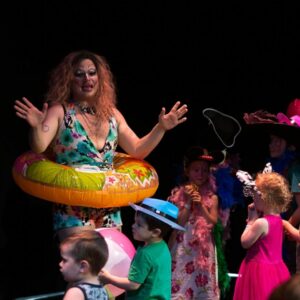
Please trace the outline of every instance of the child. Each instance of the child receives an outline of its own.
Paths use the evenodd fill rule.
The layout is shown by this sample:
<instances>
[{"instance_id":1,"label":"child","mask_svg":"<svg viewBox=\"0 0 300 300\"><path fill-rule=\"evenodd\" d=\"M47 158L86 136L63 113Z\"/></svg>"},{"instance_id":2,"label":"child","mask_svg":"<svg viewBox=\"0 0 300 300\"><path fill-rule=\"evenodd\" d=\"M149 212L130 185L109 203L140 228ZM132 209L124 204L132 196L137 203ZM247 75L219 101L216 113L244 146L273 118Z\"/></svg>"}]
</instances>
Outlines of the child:
<instances>
[{"instance_id":1,"label":"child","mask_svg":"<svg viewBox=\"0 0 300 300\"><path fill-rule=\"evenodd\" d=\"M99 283L98 274L108 260L108 247L104 238L96 231L89 230L78 233L68 237L61 242L60 249L62 259L59 265L60 266L60 270L64 278L69 284L67 291L65 293L63 300L105 300L109 299L107 292L103 286Z\"/></svg>"},{"instance_id":2,"label":"child","mask_svg":"<svg viewBox=\"0 0 300 300\"><path fill-rule=\"evenodd\" d=\"M241 243L244 248L248 249L246 256L241 264L236 282L233 300L253 300L267 300L274 288L290 278L289 270L282 259L282 250L283 228L280 213L286 209L292 198L287 180L280 174L272 171L270 164L268 164L264 171L258 174L254 182L248 173L241 171L237 171L237 176L244 184L244 190L245 196L251 196L254 202L249 205L248 210L248 217L246 227L241 237Z\"/></svg>"},{"instance_id":3,"label":"child","mask_svg":"<svg viewBox=\"0 0 300 300\"><path fill-rule=\"evenodd\" d=\"M212 300L219 299L220 295L217 277L217 270L215 244L213 236L213 228L218 219L218 198L215 193L215 187L214 178L211 172L211 164L217 162L217 158L209 154L207 150L200 147L191 147L187 152L184 158L184 170L187 180L178 188L173 189L169 200L175 203L179 208L179 224L185 227L186 231L184 232L173 231L169 240L169 246L171 250L172 258L172 299L199 299Z\"/></svg>"},{"instance_id":4,"label":"child","mask_svg":"<svg viewBox=\"0 0 300 300\"><path fill-rule=\"evenodd\" d=\"M133 237L135 240L144 242L144 246L138 248L131 264L128 277L125 278L112 275L107 270L102 270L99 275L99 280L105 284L109 283L123 289L127 290L126 299L132 299L136 300L141 299L154 299L169 300L171 293L171 257L168 247L163 238L171 228L181 230L185 230L176 223L178 214L178 208L170 202L151 198L145 198L140 206L130 204L136 210L135 221L132 227Z\"/></svg>"}]
</instances>

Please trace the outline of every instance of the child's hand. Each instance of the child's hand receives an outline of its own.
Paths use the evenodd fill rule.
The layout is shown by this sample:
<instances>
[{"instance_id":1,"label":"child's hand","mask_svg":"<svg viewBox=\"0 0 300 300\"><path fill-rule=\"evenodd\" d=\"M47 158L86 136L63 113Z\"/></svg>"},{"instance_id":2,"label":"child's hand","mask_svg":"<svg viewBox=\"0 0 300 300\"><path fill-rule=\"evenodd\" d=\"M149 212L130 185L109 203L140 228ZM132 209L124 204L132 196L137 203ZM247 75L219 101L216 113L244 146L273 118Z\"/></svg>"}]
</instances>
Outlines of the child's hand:
<instances>
[{"instance_id":1,"label":"child's hand","mask_svg":"<svg viewBox=\"0 0 300 300\"><path fill-rule=\"evenodd\" d=\"M187 197L187 198L191 199L191 196L192 194L195 190L194 186L191 184L187 185L185 185L184 188L184 193Z\"/></svg>"},{"instance_id":2,"label":"child's hand","mask_svg":"<svg viewBox=\"0 0 300 300\"><path fill-rule=\"evenodd\" d=\"M246 221L248 222L246 223L252 224L258 217L259 219L259 215L255 207L254 203L252 203L248 205L248 217Z\"/></svg>"},{"instance_id":3,"label":"child's hand","mask_svg":"<svg viewBox=\"0 0 300 300\"><path fill-rule=\"evenodd\" d=\"M186 195L187 195L189 199L193 201L193 202L202 203L202 198L198 191L198 187L197 186L193 184L189 184L184 187L184 191Z\"/></svg>"},{"instance_id":4,"label":"child's hand","mask_svg":"<svg viewBox=\"0 0 300 300\"><path fill-rule=\"evenodd\" d=\"M99 282L103 285L105 285L109 283L110 283L110 276L111 274L107 271L104 269L102 269L98 274L98 278Z\"/></svg>"}]
</instances>

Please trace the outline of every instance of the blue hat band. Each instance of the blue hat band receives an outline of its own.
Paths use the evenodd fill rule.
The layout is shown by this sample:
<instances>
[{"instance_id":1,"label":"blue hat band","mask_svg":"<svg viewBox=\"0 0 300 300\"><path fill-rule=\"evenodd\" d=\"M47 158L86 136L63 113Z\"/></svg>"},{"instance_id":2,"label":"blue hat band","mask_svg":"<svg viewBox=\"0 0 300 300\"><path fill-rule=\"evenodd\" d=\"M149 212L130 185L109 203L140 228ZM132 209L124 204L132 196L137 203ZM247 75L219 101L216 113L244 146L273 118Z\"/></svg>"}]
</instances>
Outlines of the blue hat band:
<instances>
[{"instance_id":1,"label":"blue hat band","mask_svg":"<svg viewBox=\"0 0 300 300\"><path fill-rule=\"evenodd\" d=\"M177 219L157 209L142 203L140 206L146 208L148 210L152 211L157 214L166 218L167 219L168 219L176 223L177 223Z\"/></svg>"}]
</instances>

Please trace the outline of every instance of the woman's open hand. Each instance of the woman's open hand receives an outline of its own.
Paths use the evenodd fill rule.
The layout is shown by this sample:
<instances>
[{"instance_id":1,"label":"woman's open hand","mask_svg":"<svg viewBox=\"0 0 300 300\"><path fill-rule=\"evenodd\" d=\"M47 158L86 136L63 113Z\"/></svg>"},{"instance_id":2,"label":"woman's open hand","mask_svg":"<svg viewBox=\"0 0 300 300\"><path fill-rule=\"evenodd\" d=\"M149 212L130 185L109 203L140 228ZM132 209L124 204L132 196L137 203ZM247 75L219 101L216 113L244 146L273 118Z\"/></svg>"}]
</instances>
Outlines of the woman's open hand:
<instances>
[{"instance_id":1,"label":"woman's open hand","mask_svg":"<svg viewBox=\"0 0 300 300\"><path fill-rule=\"evenodd\" d=\"M42 111L41 111L34 106L27 98L23 97L22 101L18 100L15 101L15 103L14 107L16 111L16 115L21 118L26 120L31 127L37 127L37 126L42 124L46 117L48 109L48 104L44 102L43 106Z\"/></svg>"},{"instance_id":2,"label":"woman's open hand","mask_svg":"<svg viewBox=\"0 0 300 300\"><path fill-rule=\"evenodd\" d=\"M187 119L185 116L188 110L186 104L182 105L180 101L177 101L170 111L170 112L166 114L166 109L163 107L161 112L159 116L159 123L164 130L169 130L186 121Z\"/></svg>"}]
</instances>

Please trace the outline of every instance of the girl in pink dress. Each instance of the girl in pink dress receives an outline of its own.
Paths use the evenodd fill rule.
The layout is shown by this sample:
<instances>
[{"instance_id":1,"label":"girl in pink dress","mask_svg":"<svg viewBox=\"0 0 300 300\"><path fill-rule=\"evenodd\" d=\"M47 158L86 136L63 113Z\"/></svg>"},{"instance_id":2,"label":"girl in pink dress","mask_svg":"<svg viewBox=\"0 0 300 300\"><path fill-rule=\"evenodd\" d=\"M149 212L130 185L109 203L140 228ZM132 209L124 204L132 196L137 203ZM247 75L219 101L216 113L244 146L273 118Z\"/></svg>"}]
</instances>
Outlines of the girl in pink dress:
<instances>
[{"instance_id":1,"label":"girl in pink dress","mask_svg":"<svg viewBox=\"0 0 300 300\"><path fill-rule=\"evenodd\" d=\"M292 198L288 183L282 175L272 171L270 164L268 164L264 171L258 174L254 182L248 173L241 171L237 171L237 177L245 184L244 189L245 196L251 196L254 202L249 205L248 212L247 225L241 237L241 243L244 248L248 250L246 256L241 264L235 286L234 295L233 300L267 300L274 288L290 278L289 272L285 264L282 259L282 251L283 229L282 220L279 214L286 209Z\"/></svg>"},{"instance_id":2,"label":"girl in pink dress","mask_svg":"<svg viewBox=\"0 0 300 300\"><path fill-rule=\"evenodd\" d=\"M186 300L190 299L205 300L216 300L220 298L219 285L218 287L215 245L212 230L218 219L218 198L215 193L215 188L214 179L211 173L211 163L215 160L212 156L208 154L207 150L200 147L191 147L185 156L184 165L184 169L187 181L179 187L174 188L169 199L179 207L179 213L178 222L187 229L185 232L175 231L171 234L169 242L172 258L172 295L171 299Z\"/></svg>"}]
</instances>

